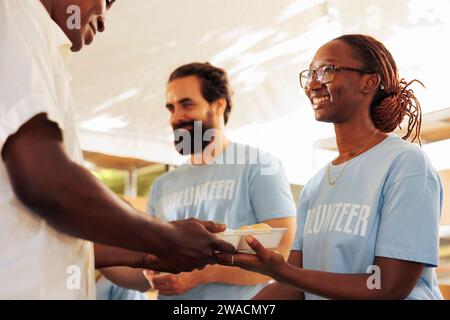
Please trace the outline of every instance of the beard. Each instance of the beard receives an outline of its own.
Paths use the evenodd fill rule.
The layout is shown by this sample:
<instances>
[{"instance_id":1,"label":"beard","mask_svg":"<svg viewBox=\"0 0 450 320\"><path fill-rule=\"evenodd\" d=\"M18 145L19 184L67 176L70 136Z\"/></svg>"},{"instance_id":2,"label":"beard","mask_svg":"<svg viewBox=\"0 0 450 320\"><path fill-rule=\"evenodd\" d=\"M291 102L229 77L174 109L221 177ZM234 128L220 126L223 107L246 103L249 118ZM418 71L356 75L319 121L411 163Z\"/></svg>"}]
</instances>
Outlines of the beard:
<instances>
[{"instance_id":1,"label":"beard","mask_svg":"<svg viewBox=\"0 0 450 320\"><path fill-rule=\"evenodd\" d=\"M209 144L213 141L205 139L205 133L210 129L214 130L214 129L209 122L196 121L192 120L193 121L184 121L177 124L173 126L174 134L174 142L175 148L177 152L184 156L189 155L202 153Z\"/></svg>"}]
</instances>

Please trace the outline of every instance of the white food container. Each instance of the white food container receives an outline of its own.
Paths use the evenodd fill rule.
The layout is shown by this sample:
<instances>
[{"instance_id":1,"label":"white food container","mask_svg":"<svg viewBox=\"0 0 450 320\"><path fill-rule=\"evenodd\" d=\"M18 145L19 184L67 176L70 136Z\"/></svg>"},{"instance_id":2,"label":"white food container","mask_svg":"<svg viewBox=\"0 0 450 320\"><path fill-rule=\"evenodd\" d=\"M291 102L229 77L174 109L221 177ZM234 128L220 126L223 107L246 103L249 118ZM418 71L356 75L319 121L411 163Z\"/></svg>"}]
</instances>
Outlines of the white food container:
<instances>
[{"instance_id":1,"label":"white food container","mask_svg":"<svg viewBox=\"0 0 450 320\"><path fill-rule=\"evenodd\" d=\"M250 235L259 241L265 248L269 249L273 249L278 247L287 229L288 228L272 228L270 229L256 229L234 230L227 230L226 232L216 235L221 239L230 243L235 247L237 251L254 251L247 245L246 238Z\"/></svg>"},{"instance_id":2,"label":"white food container","mask_svg":"<svg viewBox=\"0 0 450 320\"><path fill-rule=\"evenodd\" d=\"M236 250L237 250L238 247L241 239L241 235L233 233L233 232L228 231L226 232L217 234L217 237L224 241L228 242L233 245Z\"/></svg>"}]
</instances>

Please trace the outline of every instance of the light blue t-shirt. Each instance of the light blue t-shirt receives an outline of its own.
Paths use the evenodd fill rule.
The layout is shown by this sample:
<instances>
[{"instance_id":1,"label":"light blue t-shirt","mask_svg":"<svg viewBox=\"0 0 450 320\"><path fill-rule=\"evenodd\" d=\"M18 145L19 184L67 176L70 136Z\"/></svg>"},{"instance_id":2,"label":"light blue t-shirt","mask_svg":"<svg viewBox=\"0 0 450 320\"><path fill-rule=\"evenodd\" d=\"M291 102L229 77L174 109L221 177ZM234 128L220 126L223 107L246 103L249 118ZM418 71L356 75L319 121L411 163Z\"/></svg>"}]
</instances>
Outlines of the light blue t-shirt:
<instances>
[{"instance_id":1,"label":"light blue t-shirt","mask_svg":"<svg viewBox=\"0 0 450 320\"><path fill-rule=\"evenodd\" d=\"M148 211L151 215L167 221L172 221L193 218L204 220L210 220L227 224L229 228L236 229L245 225L250 225L272 219L296 216L295 205L286 176L279 160L258 149L232 142L226 149L213 163L206 165L199 165L185 164L173 171L165 174L157 179L152 187L148 205ZM216 283L212 283L199 286L182 295L170 297L160 295L161 299L208 300L250 299L263 288L265 284L250 286L232 285Z\"/></svg>"},{"instance_id":2,"label":"light blue t-shirt","mask_svg":"<svg viewBox=\"0 0 450 320\"><path fill-rule=\"evenodd\" d=\"M144 293L137 291L121 287L115 284L105 277L101 277L99 281L96 284L96 300L149 300Z\"/></svg>"},{"instance_id":3,"label":"light blue t-shirt","mask_svg":"<svg viewBox=\"0 0 450 320\"><path fill-rule=\"evenodd\" d=\"M336 273L373 273L369 268L374 262L376 256L416 262L425 264L425 269L408 299L443 299L438 287L435 268L438 264L439 234L439 223L443 198L442 186L438 175L429 160L420 148L394 135L391 135L382 142L366 152L352 159L334 186L329 185L327 177L327 168L323 169L308 182L303 191L298 206L298 227L293 249L303 252L303 268ZM341 164L336 166L331 166L330 175L333 182L346 164ZM323 298L305 292L305 299L320 299Z\"/></svg>"}]
</instances>

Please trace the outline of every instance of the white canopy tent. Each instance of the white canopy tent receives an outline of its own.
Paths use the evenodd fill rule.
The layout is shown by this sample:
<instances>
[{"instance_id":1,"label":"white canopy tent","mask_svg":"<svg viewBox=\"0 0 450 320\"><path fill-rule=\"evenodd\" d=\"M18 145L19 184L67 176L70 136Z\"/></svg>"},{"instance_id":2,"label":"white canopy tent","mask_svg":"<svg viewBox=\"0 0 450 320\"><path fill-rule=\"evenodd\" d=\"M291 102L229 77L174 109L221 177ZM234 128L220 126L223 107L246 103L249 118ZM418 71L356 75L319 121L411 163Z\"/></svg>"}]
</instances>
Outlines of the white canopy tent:
<instances>
[{"instance_id":1,"label":"white canopy tent","mask_svg":"<svg viewBox=\"0 0 450 320\"><path fill-rule=\"evenodd\" d=\"M428 90L416 89L426 113L447 107L446 75L450 75L448 36L450 35L450 1L396 0L335 0L187 0L118 0L107 16L107 32L98 36L94 44L74 56L71 67L76 108L76 118L83 149L119 156L131 157L170 164L179 164L182 160L174 150L164 97L167 78L172 70L182 64L195 61L208 61L227 70L234 90L234 107L228 127L228 135L233 140L255 145L270 151L283 160L290 182L303 184L331 155L319 156L313 149L314 141L333 135L332 126L316 122L309 104L298 84L298 73L307 67L318 46L343 33L368 33L383 41L396 58L402 75L407 79L418 78L426 84ZM443 163L450 168L450 158Z\"/></svg>"}]
</instances>

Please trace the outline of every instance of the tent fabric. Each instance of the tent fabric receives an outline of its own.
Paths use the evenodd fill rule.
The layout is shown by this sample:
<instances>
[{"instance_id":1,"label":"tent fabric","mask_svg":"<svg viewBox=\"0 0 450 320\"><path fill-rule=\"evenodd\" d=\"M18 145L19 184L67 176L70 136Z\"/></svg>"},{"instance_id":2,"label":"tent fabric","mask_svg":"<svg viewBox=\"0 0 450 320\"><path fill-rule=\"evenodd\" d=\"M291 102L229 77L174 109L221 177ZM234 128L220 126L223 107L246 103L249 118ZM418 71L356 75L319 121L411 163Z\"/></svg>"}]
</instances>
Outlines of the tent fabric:
<instances>
[{"instance_id":1,"label":"tent fabric","mask_svg":"<svg viewBox=\"0 0 450 320\"><path fill-rule=\"evenodd\" d=\"M444 75L449 74L450 68L445 62L450 50L442 39L449 37L450 25L448 15L450 3L446 1L401 0L397 1L325 0L193 0L189 1L119 0L107 14L107 31L99 35L93 45L74 56L71 68L76 109L76 121L83 149L88 150L170 164L180 164L183 160L174 150L165 102L165 85L170 72L182 64L197 61L208 61L228 71L234 93L234 105L228 127L228 134L233 140L250 144L272 152L284 162L290 182L303 184L331 156L314 149L314 141L333 135L332 125L315 122L312 109L298 83L298 72L307 68L316 50L324 43L344 33L368 33L383 41L396 58L401 73L407 78L420 78L427 86L427 91L416 88L425 112L446 107Z\"/></svg>"}]
</instances>

